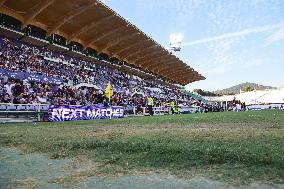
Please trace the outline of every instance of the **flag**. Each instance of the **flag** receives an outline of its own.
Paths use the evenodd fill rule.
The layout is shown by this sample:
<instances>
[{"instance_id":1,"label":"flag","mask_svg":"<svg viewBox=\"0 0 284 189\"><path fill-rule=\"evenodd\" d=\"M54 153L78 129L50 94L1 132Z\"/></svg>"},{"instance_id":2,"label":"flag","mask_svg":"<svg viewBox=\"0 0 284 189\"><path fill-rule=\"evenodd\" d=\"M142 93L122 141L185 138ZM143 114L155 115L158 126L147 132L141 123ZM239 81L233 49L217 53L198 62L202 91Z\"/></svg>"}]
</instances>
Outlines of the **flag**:
<instances>
[{"instance_id":1,"label":"flag","mask_svg":"<svg viewBox=\"0 0 284 189\"><path fill-rule=\"evenodd\" d=\"M112 87L110 82L108 82L108 83L105 90L105 95L108 99L110 103L111 96L113 95L113 92Z\"/></svg>"}]
</instances>

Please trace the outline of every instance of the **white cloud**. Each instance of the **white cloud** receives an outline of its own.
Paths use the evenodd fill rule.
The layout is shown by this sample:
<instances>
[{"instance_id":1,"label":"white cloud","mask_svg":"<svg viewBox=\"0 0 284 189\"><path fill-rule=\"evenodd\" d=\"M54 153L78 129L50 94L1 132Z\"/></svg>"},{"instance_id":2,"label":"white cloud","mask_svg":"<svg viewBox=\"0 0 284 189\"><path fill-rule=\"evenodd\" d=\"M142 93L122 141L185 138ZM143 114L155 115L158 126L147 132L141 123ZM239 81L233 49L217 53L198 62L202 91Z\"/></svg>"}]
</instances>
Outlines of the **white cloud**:
<instances>
[{"instance_id":1,"label":"white cloud","mask_svg":"<svg viewBox=\"0 0 284 189\"><path fill-rule=\"evenodd\" d=\"M202 71L208 79L217 76L215 75L220 75L228 73L233 73L238 70L255 68L265 64L265 60L259 57L255 58L250 58L249 55L245 55L241 56L236 52L232 53L228 52L221 52L217 54L216 54L212 60L207 59L203 59L198 66L198 69Z\"/></svg>"},{"instance_id":2,"label":"white cloud","mask_svg":"<svg viewBox=\"0 0 284 189\"><path fill-rule=\"evenodd\" d=\"M222 53L214 57L214 59L202 65L202 70L204 70L203 72L207 75L211 75L213 76L217 74L223 74L230 71L234 68L235 65L237 65L238 61L235 56L235 55L227 53L225 54Z\"/></svg>"},{"instance_id":3,"label":"white cloud","mask_svg":"<svg viewBox=\"0 0 284 189\"><path fill-rule=\"evenodd\" d=\"M181 46L190 46L207 43L211 42L215 42L222 41L226 39L229 39L239 37L244 37L248 35L258 33L271 31L275 29L277 29L284 26L284 22L280 22L280 23L268 25L252 28L250 28L235 32L227 33L217 36L210 37L194 41L186 43L185 43Z\"/></svg>"},{"instance_id":4,"label":"white cloud","mask_svg":"<svg viewBox=\"0 0 284 189\"><path fill-rule=\"evenodd\" d=\"M218 41L213 41L208 44L206 44L206 46L210 51L211 52L219 53L221 52L225 53L225 52L230 50L235 46L241 42L241 38L239 36L238 38L236 37L237 38L225 39Z\"/></svg>"},{"instance_id":5,"label":"white cloud","mask_svg":"<svg viewBox=\"0 0 284 189\"><path fill-rule=\"evenodd\" d=\"M278 30L267 38L266 41L266 45L269 45L273 43L284 39L284 26Z\"/></svg>"}]
</instances>

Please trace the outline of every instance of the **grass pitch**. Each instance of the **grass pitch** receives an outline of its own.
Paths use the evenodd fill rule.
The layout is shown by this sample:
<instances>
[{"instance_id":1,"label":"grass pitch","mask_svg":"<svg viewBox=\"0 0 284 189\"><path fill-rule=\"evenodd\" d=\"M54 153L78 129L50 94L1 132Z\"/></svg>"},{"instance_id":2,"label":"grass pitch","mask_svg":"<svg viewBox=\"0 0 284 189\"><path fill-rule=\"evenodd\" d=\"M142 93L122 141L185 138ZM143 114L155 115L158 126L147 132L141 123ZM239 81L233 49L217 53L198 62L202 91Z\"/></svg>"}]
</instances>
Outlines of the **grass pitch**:
<instances>
[{"instance_id":1,"label":"grass pitch","mask_svg":"<svg viewBox=\"0 0 284 189\"><path fill-rule=\"evenodd\" d=\"M232 183L247 183L257 181L273 183L283 183L284 179L284 111L271 110L265 111L231 112L169 116L139 117L114 120L100 120L69 122L26 124L0 124L0 146L7 147L17 147L30 152L41 152L49 154L53 158L73 157L92 160L96 166L88 175L97 174L115 175L122 174L138 174L150 172L157 172L163 174L173 174L185 178L190 178L197 175L202 175L210 178L222 180Z\"/></svg>"}]
</instances>

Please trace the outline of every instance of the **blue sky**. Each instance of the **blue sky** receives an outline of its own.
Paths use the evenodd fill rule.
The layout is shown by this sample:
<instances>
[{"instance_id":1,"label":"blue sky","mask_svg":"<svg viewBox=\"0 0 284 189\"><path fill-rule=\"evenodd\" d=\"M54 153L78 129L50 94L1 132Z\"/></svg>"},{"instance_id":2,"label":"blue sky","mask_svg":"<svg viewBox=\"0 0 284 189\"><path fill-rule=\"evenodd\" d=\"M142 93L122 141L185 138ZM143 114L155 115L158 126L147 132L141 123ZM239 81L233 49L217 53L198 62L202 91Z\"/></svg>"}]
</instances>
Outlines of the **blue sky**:
<instances>
[{"instance_id":1,"label":"blue sky","mask_svg":"<svg viewBox=\"0 0 284 189\"><path fill-rule=\"evenodd\" d=\"M270 85L284 87L284 0L105 0L104 2L110 7L165 47L168 47L170 43L170 36L177 36L182 42L182 51L175 54L185 62L204 75L207 79L203 81L196 82L188 85L186 89L200 88L206 90L212 90L221 89L245 82L254 82L265 85Z\"/></svg>"}]
</instances>

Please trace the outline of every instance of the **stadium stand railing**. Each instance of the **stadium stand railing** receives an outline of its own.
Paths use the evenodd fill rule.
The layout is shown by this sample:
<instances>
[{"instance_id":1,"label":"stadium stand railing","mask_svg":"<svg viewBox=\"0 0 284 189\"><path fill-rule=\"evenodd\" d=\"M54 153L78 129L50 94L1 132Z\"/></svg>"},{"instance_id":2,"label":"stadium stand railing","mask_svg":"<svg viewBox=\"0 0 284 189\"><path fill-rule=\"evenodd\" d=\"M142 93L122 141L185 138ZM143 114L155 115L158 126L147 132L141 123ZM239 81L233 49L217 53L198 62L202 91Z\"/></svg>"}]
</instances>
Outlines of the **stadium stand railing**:
<instances>
[{"instance_id":1,"label":"stadium stand railing","mask_svg":"<svg viewBox=\"0 0 284 189\"><path fill-rule=\"evenodd\" d=\"M24 122L43 121L47 121L48 119L48 113L49 105L43 104L20 104L4 103L0 103L0 123L15 122Z\"/></svg>"}]
</instances>

